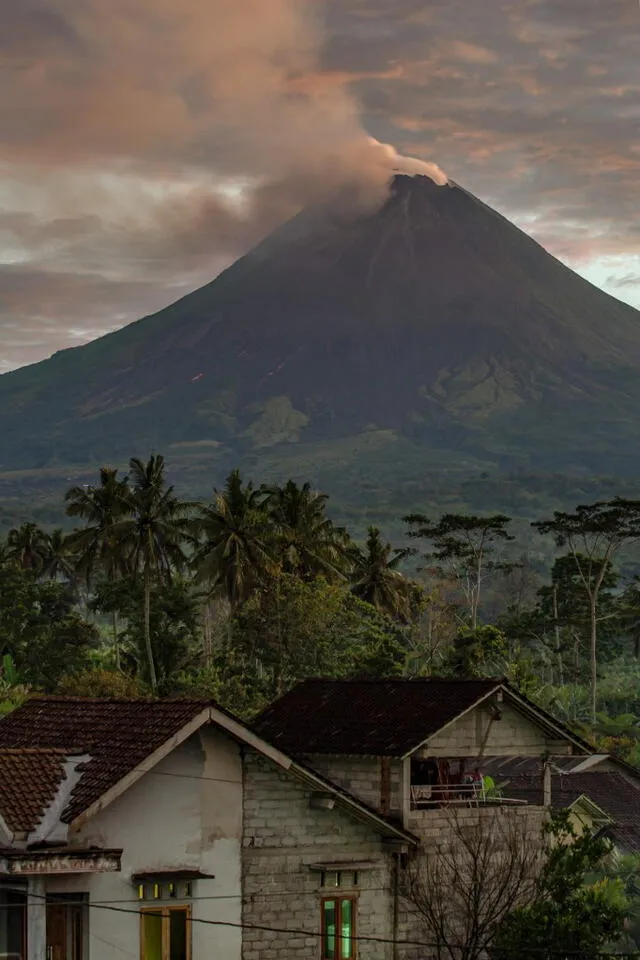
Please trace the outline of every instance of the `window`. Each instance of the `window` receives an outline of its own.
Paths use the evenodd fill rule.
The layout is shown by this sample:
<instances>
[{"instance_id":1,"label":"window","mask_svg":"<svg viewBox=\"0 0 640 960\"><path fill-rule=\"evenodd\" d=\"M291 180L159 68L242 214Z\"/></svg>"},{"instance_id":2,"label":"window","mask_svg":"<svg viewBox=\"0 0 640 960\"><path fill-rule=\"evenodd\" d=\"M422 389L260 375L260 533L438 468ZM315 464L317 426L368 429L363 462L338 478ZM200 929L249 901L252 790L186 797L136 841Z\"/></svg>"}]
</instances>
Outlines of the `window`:
<instances>
[{"instance_id":1,"label":"window","mask_svg":"<svg viewBox=\"0 0 640 960\"><path fill-rule=\"evenodd\" d=\"M192 881L190 880L176 882L172 881L167 882L139 883L137 886L137 895L139 900L191 899L192 895Z\"/></svg>"},{"instance_id":2,"label":"window","mask_svg":"<svg viewBox=\"0 0 640 960\"><path fill-rule=\"evenodd\" d=\"M19 958L26 958L26 890L1 886L0 891L0 955L4 957Z\"/></svg>"},{"instance_id":3,"label":"window","mask_svg":"<svg viewBox=\"0 0 640 960\"><path fill-rule=\"evenodd\" d=\"M144 908L141 912L141 960L190 960L191 948L191 932L190 927L191 911L189 906L160 906L153 908Z\"/></svg>"},{"instance_id":4,"label":"window","mask_svg":"<svg viewBox=\"0 0 640 960\"><path fill-rule=\"evenodd\" d=\"M338 897L323 899L321 906L322 912L322 960L352 960L355 956L355 922L356 902L355 898Z\"/></svg>"},{"instance_id":5,"label":"window","mask_svg":"<svg viewBox=\"0 0 640 960\"><path fill-rule=\"evenodd\" d=\"M323 887L350 887L358 885L358 871L322 871L320 885Z\"/></svg>"}]
</instances>

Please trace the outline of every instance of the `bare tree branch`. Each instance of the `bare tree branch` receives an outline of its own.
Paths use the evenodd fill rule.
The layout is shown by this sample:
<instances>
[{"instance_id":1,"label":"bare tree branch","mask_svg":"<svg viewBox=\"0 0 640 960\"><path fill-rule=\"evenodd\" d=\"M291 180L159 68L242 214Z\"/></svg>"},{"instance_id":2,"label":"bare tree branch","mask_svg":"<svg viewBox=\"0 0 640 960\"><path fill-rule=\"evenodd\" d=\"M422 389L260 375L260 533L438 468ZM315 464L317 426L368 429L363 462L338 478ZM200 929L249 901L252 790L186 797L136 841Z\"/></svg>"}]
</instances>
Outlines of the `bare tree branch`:
<instances>
[{"instance_id":1,"label":"bare tree branch","mask_svg":"<svg viewBox=\"0 0 640 960\"><path fill-rule=\"evenodd\" d=\"M502 808L475 810L448 809L441 840L433 851L421 852L408 864L405 876L405 897L423 929L425 938L434 943L437 957L452 960L479 960L486 952L502 919L517 906L531 902L536 890L536 881L545 856L540 814Z\"/></svg>"}]
</instances>

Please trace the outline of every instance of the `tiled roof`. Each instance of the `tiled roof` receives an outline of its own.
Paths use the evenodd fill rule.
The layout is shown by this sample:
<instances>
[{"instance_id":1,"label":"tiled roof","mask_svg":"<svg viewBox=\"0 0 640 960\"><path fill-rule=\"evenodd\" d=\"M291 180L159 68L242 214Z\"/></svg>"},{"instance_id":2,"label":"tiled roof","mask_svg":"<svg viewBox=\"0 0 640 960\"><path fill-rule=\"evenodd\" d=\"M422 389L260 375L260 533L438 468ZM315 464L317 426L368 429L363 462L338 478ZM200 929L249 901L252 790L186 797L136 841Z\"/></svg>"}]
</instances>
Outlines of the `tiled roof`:
<instances>
[{"instance_id":1,"label":"tiled roof","mask_svg":"<svg viewBox=\"0 0 640 960\"><path fill-rule=\"evenodd\" d=\"M592 772L552 776L551 799L553 810L566 809L583 795L589 798L605 813L612 817L614 823L608 833L629 851L640 852L640 782L636 786L625 775L613 770L600 770ZM508 783L508 795L535 803L542 803L542 779L540 775L515 778Z\"/></svg>"},{"instance_id":2,"label":"tiled roof","mask_svg":"<svg viewBox=\"0 0 640 960\"><path fill-rule=\"evenodd\" d=\"M309 680L302 682L265 710L252 725L256 732L284 752L297 756L308 754L333 754L391 756L403 756L501 685L499 680L454 681L434 679L389 679L370 681L346 680Z\"/></svg>"},{"instance_id":3,"label":"tiled roof","mask_svg":"<svg viewBox=\"0 0 640 960\"><path fill-rule=\"evenodd\" d=\"M116 700L62 697L35 697L0 720L0 752L12 747L23 759L36 747L38 759L20 761L23 765L32 762L34 771L42 762L42 788L38 787L28 799L27 809L34 809L42 798L54 799L50 796L53 779L54 750L61 751L66 755L88 754L91 759L77 768L83 774L72 792L70 801L61 818L68 823L89 807L128 773L211 704L207 701L171 700ZM7 797L11 794L16 816L28 819L20 810L28 795L21 790L14 792L7 780ZM25 775L21 782L28 787L30 779ZM57 763L61 764L59 753Z\"/></svg>"},{"instance_id":4,"label":"tiled roof","mask_svg":"<svg viewBox=\"0 0 640 960\"><path fill-rule=\"evenodd\" d=\"M64 751L49 749L12 749L0 748L0 814L10 830L17 833L29 832L36 828L42 816L54 799L65 775L63 765L65 755Z\"/></svg>"}]
</instances>

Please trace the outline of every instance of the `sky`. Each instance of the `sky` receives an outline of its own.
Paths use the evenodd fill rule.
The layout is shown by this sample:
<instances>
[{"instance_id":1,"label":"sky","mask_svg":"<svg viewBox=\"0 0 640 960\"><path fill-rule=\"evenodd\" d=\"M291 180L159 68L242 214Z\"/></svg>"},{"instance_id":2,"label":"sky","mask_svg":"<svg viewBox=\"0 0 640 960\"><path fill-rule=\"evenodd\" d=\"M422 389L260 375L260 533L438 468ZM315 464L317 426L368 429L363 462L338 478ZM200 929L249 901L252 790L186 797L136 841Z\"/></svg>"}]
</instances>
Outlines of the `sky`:
<instances>
[{"instance_id":1,"label":"sky","mask_svg":"<svg viewBox=\"0 0 640 960\"><path fill-rule=\"evenodd\" d=\"M391 153L376 141L433 164L521 226L560 259L615 296L640 308L640 3L636 0L19 0L0 0L0 373L85 342L158 309L208 281L298 208L345 186L374 194L386 180Z\"/></svg>"}]
</instances>

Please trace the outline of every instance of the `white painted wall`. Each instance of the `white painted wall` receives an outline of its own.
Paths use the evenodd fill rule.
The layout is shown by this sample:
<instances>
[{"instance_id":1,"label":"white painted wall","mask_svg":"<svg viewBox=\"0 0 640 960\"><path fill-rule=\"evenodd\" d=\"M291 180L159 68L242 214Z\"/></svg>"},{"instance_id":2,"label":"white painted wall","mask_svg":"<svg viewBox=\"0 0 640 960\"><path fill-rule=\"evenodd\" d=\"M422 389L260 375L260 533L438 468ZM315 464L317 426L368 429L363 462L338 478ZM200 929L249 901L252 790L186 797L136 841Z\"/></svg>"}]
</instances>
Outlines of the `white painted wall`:
<instances>
[{"instance_id":1,"label":"white painted wall","mask_svg":"<svg viewBox=\"0 0 640 960\"><path fill-rule=\"evenodd\" d=\"M193 960L212 960L215 956L230 960L241 960L241 928L201 924L198 920L241 923L241 906L242 766L239 746L215 728L206 728L186 741L107 808L82 827L70 842L123 849L121 873L48 878L47 892L88 892L94 908L89 910L89 960L121 960L139 957L140 931L138 891L131 882L131 875L166 867L198 869L216 878L194 880L192 905L194 922L192 929ZM100 904L115 907L124 912L100 909Z\"/></svg>"}]
</instances>

